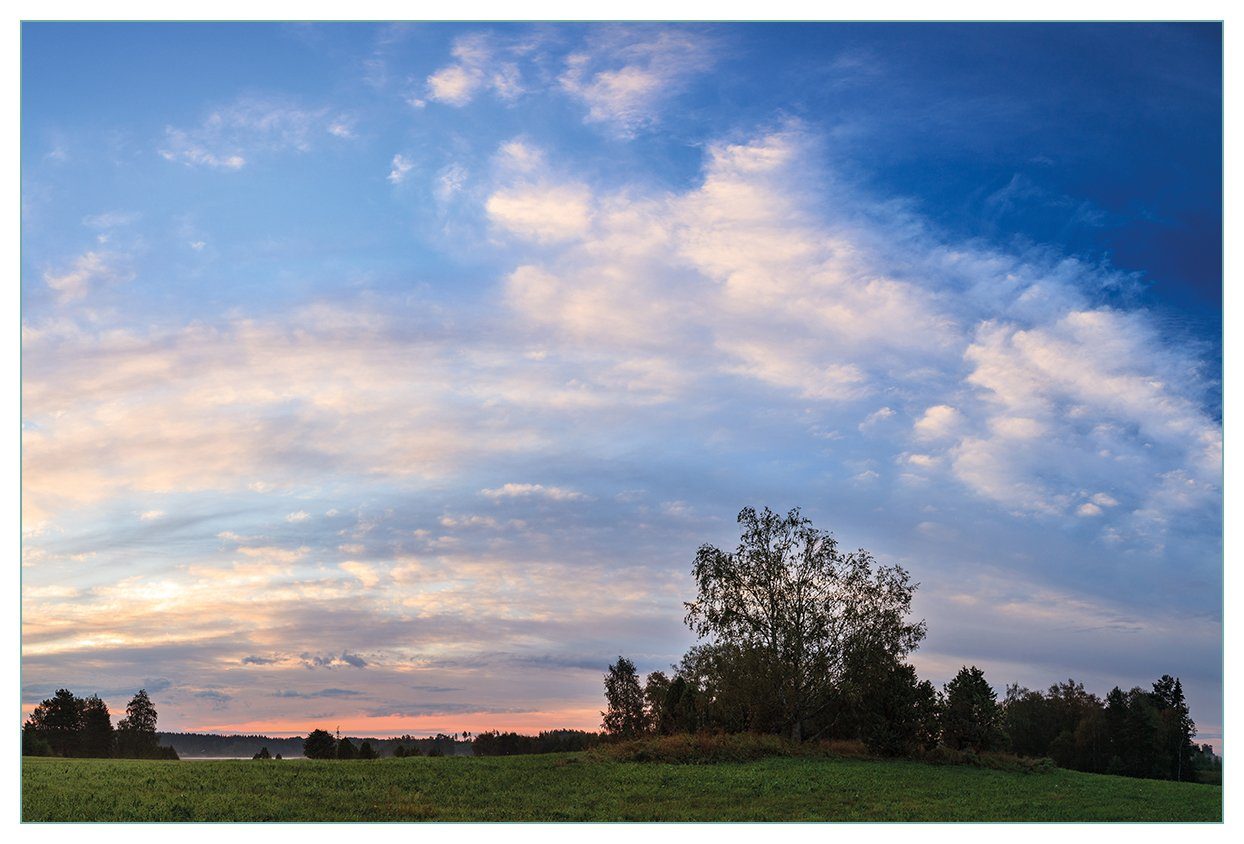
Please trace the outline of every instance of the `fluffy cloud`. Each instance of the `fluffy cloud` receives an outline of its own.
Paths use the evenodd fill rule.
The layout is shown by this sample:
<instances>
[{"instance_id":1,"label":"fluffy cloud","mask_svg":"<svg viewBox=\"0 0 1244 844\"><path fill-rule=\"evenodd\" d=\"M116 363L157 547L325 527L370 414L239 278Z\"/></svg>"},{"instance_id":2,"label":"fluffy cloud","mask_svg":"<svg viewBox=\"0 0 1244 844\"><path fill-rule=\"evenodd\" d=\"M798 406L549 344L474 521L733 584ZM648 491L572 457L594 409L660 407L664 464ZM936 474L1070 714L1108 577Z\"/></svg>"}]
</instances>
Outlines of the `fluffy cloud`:
<instances>
[{"instance_id":1,"label":"fluffy cloud","mask_svg":"<svg viewBox=\"0 0 1244 844\"><path fill-rule=\"evenodd\" d=\"M615 30L593 40L585 50L573 53L566 58L565 69L559 80L563 89L587 107L586 122L604 124L623 134L631 134L656 122L659 111L667 102L681 92L691 80L713 68L714 45L705 37L688 31L665 28L649 32L629 28Z\"/></svg>"},{"instance_id":2,"label":"fluffy cloud","mask_svg":"<svg viewBox=\"0 0 1244 844\"><path fill-rule=\"evenodd\" d=\"M524 42L508 42L486 33L476 33L456 39L451 51L455 61L428 76L426 82L426 94L429 99L456 107L466 106L480 91L489 90L504 101L512 101L525 92L520 71L513 59L529 50L530 46Z\"/></svg>"}]
</instances>

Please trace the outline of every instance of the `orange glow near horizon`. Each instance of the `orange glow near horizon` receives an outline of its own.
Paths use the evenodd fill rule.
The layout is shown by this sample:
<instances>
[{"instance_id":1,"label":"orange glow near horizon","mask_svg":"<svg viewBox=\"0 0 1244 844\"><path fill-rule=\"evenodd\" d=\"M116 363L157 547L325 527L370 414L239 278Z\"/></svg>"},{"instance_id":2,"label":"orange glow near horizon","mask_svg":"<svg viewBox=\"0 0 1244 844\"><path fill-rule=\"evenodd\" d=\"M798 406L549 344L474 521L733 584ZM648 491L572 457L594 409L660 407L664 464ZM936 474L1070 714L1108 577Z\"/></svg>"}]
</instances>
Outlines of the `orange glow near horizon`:
<instances>
[{"instance_id":1,"label":"orange glow near horizon","mask_svg":"<svg viewBox=\"0 0 1244 844\"><path fill-rule=\"evenodd\" d=\"M553 710L518 713L466 713L462 715L394 716L377 717L358 714L316 719L317 723L309 724L304 720L271 719L215 724L201 724L170 731L183 732L227 734L304 735L314 728L340 730L343 734L381 738L408 734L417 736L468 731L475 733L491 730L534 734L544 730L561 729L600 730L600 712L598 708Z\"/></svg>"}]
</instances>

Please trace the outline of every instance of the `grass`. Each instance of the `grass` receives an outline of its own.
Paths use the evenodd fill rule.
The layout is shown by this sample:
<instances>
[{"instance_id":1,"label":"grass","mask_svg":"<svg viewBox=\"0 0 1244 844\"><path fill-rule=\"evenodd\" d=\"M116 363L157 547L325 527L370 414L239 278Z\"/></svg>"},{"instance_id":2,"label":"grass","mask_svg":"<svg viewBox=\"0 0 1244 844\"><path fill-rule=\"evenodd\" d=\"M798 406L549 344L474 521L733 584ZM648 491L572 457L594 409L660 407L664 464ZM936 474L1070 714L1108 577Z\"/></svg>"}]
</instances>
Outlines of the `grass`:
<instances>
[{"instance_id":1,"label":"grass","mask_svg":"<svg viewBox=\"0 0 1244 844\"><path fill-rule=\"evenodd\" d=\"M1095 775L1059 770L1046 773L1022 773L974 767L848 758L769 758L739 763L703 765L621 762L589 754L553 754L538 756L383 759L372 761L157 761L24 758L21 813L25 821L985 821L1219 821L1223 813L1220 787Z\"/></svg>"}]
</instances>

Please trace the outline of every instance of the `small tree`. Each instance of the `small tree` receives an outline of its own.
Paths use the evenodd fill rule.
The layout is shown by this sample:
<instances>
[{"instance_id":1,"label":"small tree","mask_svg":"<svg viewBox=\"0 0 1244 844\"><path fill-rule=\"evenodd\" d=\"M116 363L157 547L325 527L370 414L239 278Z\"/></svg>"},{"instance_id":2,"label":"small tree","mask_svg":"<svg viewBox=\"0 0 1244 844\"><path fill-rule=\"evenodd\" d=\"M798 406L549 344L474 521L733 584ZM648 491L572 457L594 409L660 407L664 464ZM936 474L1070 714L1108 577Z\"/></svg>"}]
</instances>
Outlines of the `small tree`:
<instances>
[{"instance_id":1,"label":"small tree","mask_svg":"<svg viewBox=\"0 0 1244 844\"><path fill-rule=\"evenodd\" d=\"M964 667L945 687L945 704L942 715L942 740L948 746L955 749L970 749L976 751L997 749L1001 744L1000 714L996 699L996 694L978 667Z\"/></svg>"},{"instance_id":2,"label":"small tree","mask_svg":"<svg viewBox=\"0 0 1244 844\"><path fill-rule=\"evenodd\" d=\"M647 728L647 718L644 706L644 696L634 664L620 655L618 661L610 666L604 680L607 710L602 713L604 730L611 736L619 738L631 738L643 734Z\"/></svg>"},{"instance_id":3,"label":"small tree","mask_svg":"<svg viewBox=\"0 0 1244 844\"><path fill-rule=\"evenodd\" d=\"M379 756L369 741L364 740L360 744L356 758L368 760L375 759Z\"/></svg>"},{"instance_id":4,"label":"small tree","mask_svg":"<svg viewBox=\"0 0 1244 844\"><path fill-rule=\"evenodd\" d=\"M267 760L271 758L270 752L266 746L260 749L252 758L255 760Z\"/></svg>"},{"instance_id":5,"label":"small tree","mask_svg":"<svg viewBox=\"0 0 1244 844\"><path fill-rule=\"evenodd\" d=\"M347 738L343 738L337 743L336 754L336 759L348 760L357 758L357 750L351 741Z\"/></svg>"},{"instance_id":6,"label":"small tree","mask_svg":"<svg viewBox=\"0 0 1244 844\"><path fill-rule=\"evenodd\" d=\"M331 733L322 729L315 729L304 739L303 748L304 756L310 759L331 759L336 757L336 741Z\"/></svg>"}]
</instances>

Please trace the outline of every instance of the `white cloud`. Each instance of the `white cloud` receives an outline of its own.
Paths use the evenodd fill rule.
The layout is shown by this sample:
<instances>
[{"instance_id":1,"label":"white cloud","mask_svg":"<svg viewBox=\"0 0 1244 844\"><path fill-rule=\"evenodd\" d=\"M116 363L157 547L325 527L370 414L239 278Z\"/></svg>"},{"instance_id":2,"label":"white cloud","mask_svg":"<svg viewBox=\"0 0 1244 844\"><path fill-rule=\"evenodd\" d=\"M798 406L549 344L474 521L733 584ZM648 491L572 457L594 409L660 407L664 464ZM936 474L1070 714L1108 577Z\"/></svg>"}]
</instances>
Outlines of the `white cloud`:
<instances>
[{"instance_id":1,"label":"white cloud","mask_svg":"<svg viewBox=\"0 0 1244 844\"><path fill-rule=\"evenodd\" d=\"M937 405L927 408L923 415L913 426L916 437L922 440L940 440L952 437L956 434L963 421L961 415L956 408L946 405Z\"/></svg>"},{"instance_id":2,"label":"white cloud","mask_svg":"<svg viewBox=\"0 0 1244 844\"><path fill-rule=\"evenodd\" d=\"M558 501L569 501L586 500L590 497L578 491L561 487L527 483L506 483L500 487L483 489L479 492L486 497L495 499L512 498L538 497Z\"/></svg>"},{"instance_id":3,"label":"white cloud","mask_svg":"<svg viewBox=\"0 0 1244 844\"><path fill-rule=\"evenodd\" d=\"M288 514L285 518L286 521L292 523L298 523L306 521L311 517L306 511L299 510Z\"/></svg>"},{"instance_id":4,"label":"white cloud","mask_svg":"<svg viewBox=\"0 0 1244 844\"><path fill-rule=\"evenodd\" d=\"M583 185L566 184L541 186L531 185L497 191L487 199L486 211L493 222L512 233L542 243L548 243L572 239L586 234L591 224L590 193Z\"/></svg>"},{"instance_id":5,"label":"white cloud","mask_svg":"<svg viewBox=\"0 0 1244 844\"><path fill-rule=\"evenodd\" d=\"M480 91L488 90L504 101L513 101L525 92L522 74L513 59L527 48L524 42L507 41L484 33L476 33L456 38L452 51L454 62L439 69L426 78L426 95L428 99L457 107L468 105ZM423 101L416 99L411 104L421 108Z\"/></svg>"},{"instance_id":6,"label":"white cloud","mask_svg":"<svg viewBox=\"0 0 1244 844\"><path fill-rule=\"evenodd\" d=\"M391 163L391 169L387 177L388 181L394 184L399 184L403 182L414 167L414 163L402 154L395 154Z\"/></svg>"},{"instance_id":7,"label":"white cloud","mask_svg":"<svg viewBox=\"0 0 1244 844\"><path fill-rule=\"evenodd\" d=\"M145 521L151 521L158 520L164 517L165 514L163 510L154 509L152 510L144 511L139 516L140 520Z\"/></svg>"},{"instance_id":8,"label":"white cloud","mask_svg":"<svg viewBox=\"0 0 1244 844\"><path fill-rule=\"evenodd\" d=\"M663 107L686 87L690 80L712 69L714 46L704 37L681 29L644 30L633 28L615 30L595 39L585 50L569 55L559 82L564 90L587 105L586 122L605 124L624 134L631 134L656 122Z\"/></svg>"},{"instance_id":9,"label":"white cloud","mask_svg":"<svg viewBox=\"0 0 1244 844\"><path fill-rule=\"evenodd\" d=\"M47 287L56 293L58 301L63 304L83 298L94 288L101 284L128 281L133 274L120 268L121 257L114 254L88 251L74 259L70 267L62 271L44 271L43 280Z\"/></svg>"}]
</instances>

